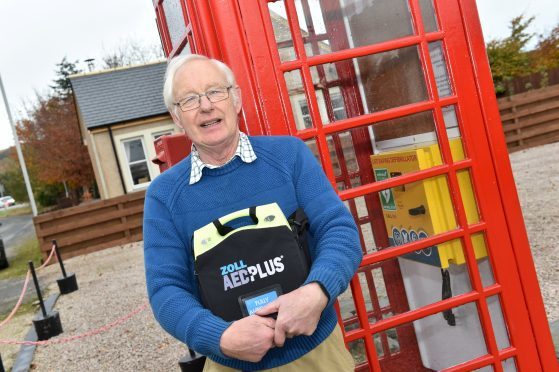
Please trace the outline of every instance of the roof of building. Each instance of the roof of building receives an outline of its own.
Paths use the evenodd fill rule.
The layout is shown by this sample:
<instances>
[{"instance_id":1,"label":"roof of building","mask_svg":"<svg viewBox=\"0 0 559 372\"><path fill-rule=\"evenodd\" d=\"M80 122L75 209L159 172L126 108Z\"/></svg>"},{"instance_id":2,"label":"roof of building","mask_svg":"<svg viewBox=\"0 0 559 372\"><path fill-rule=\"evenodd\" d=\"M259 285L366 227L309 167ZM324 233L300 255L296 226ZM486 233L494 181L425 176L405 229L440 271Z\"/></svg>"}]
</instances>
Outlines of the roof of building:
<instances>
[{"instance_id":1,"label":"roof of building","mask_svg":"<svg viewBox=\"0 0 559 372\"><path fill-rule=\"evenodd\" d=\"M149 64L70 76L74 93L84 126L88 129L150 117L167 113L162 94L166 62L158 62Z\"/></svg>"}]
</instances>

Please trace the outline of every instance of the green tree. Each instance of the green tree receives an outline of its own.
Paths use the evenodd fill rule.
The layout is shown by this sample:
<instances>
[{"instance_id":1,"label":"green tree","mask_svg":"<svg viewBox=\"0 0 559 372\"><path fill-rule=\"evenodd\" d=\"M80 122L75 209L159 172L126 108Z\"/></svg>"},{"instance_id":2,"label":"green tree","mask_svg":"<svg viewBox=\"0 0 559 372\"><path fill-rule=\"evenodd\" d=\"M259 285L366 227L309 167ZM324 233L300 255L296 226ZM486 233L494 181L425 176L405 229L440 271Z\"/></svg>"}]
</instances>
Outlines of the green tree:
<instances>
[{"instance_id":1,"label":"green tree","mask_svg":"<svg viewBox=\"0 0 559 372\"><path fill-rule=\"evenodd\" d=\"M21 169L15 151L15 147L10 148L0 152L0 183L5 187L4 195L11 195L18 202L23 202L28 201L28 197L25 186Z\"/></svg>"},{"instance_id":2,"label":"green tree","mask_svg":"<svg viewBox=\"0 0 559 372\"><path fill-rule=\"evenodd\" d=\"M487 43L487 52L493 76L495 87L498 94L504 93L507 89L507 83L515 77L526 75L535 71L530 55L526 52L526 47L529 42L536 34L527 32L527 30L534 20L534 17L526 18L523 14L512 19L510 25L511 33L507 38L492 40Z\"/></svg>"},{"instance_id":3,"label":"green tree","mask_svg":"<svg viewBox=\"0 0 559 372\"><path fill-rule=\"evenodd\" d=\"M76 74L82 72L82 71L77 68L77 64L79 61L72 62L68 61L66 57L64 57L61 62L57 64L57 70L55 71L56 75L56 79L52 82L55 84L50 86L54 91L54 95L60 98L64 99L69 97L73 93L71 84L69 78L70 75Z\"/></svg>"},{"instance_id":4,"label":"green tree","mask_svg":"<svg viewBox=\"0 0 559 372\"><path fill-rule=\"evenodd\" d=\"M537 47L531 55L534 62L534 68L539 71L547 70L559 67L559 24L554 27L554 29L547 35L539 35Z\"/></svg>"}]
</instances>

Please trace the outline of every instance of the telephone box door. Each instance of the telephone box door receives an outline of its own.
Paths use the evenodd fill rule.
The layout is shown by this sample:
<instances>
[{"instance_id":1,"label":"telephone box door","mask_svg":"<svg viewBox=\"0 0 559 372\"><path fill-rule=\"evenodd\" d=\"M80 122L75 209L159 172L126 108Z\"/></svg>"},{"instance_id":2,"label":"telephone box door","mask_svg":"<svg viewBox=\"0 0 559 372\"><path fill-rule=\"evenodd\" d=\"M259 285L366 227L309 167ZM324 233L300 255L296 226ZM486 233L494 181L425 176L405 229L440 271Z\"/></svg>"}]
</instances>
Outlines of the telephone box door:
<instances>
[{"instance_id":1,"label":"telephone box door","mask_svg":"<svg viewBox=\"0 0 559 372\"><path fill-rule=\"evenodd\" d=\"M391 371L414 370L538 370L557 365L522 221L498 116L474 0L160 0L155 2L162 39L169 56L195 51L223 60L235 70L243 95L242 129L252 134L288 134L302 138L314 153L337 192L353 215L361 233L363 261L348 290L338 298L338 312L347 345L359 370ZM173 11L164 7L178 4L188 28L174 40L165 22Z\"/></svg>"}]
</instances>

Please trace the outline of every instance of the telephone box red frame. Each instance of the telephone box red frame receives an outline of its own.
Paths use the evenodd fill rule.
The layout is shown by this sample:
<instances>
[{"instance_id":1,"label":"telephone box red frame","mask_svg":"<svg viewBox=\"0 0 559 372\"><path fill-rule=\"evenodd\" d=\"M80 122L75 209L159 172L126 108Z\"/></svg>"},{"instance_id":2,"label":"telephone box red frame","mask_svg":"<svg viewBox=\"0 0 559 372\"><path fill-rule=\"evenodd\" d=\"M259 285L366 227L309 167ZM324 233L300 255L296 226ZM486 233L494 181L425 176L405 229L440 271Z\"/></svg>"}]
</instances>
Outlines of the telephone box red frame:
<instances>
[{"instance_id":1,"label":"telephone box red frame","mask_svg":"<svg viewBox=\"0 0 559 372\"><path fill-rule=\"evenodd\" d=\"M292 37L298 58L288 62L280 62L267 4L276 0L154 0L157 23L164 51L169 58L179 54L188 46L190 51L221 60L231 66L235 73L242 92L243 106L241 128L252 135L293 135L304 139L315 139L323 167L335 188L338 182L347 183L353 177L366 178L362 186L339 191L340 198L347 201L358 223L382 223L382 214L378 214L378 199L370 196L381 190L439 175L447 175L459 228L418 241L364 255L360 271L369 273L367 280L370 287L370 268L388 259L454 239L460 239L465 249L472 291L413 310L406 309L405 294L402 301L403 311L387 319L380 316L374 324L370 324L358 275L350 282L356 309L356 317L342 321L358 323L358 328L344 333L346 343L359 339L364 341L367 363L358 366L356 370L419 370L417 345L400 345L400 354L378 356L371 336L424 317L471 302L476 304L488 351L486 355L446 369L450 371L464 371L490 366L497 371L503 371L502 361L514 357L518 370L551 370L558 367L509 161L477 11L475 0L434 0L440 31L425 33L419 0L409 0L409 8L415 28L413 35L372 45L362 46L309 57L305 53L302 38ZM437 123L443 123L441 107L454 104L460 112L460 127L467 156L465 160L453 162L444 125L437 125L436 130L444 164L425 170L377 182L364 172L353 174L342 168L342 175L334 176L326 135L336 138L336 133L426 110L433 110ZM429 100L337 121L323 127L309 67L412 45L418 46L429 93ZM296 129L282 73L300 69L309 105L309 112L316 127L303 130ZM439 98L428 51L428 41L444 41L449 72L454 88L453 95ZM470 237L479 232L485 233L496 283L487 287L482 285ZM481 218L480 222L468 225L456 175L461 169L470 171ZM486 299L499 294L511 346L498 350ZM184 22L184 32L173 43L165 14L164 1L180 5ZM365 195L370 213L365 220L358 218L352 199ZM293 0L284 0L291 31L300 29ZM385 275L392 275L395 283L394 291L398 291L398 268L384 268ZM181 159L163 155L170 165ZM355 148L356 152L371 153L370 149ZM370 300L375 301L374 289L369 288ZM351 92L344 92L344 100L351 99ZM322 4L335 4L334 0L322 0ZM377 225L375 235L383 229Z\"/></svg>"}]
</instances>

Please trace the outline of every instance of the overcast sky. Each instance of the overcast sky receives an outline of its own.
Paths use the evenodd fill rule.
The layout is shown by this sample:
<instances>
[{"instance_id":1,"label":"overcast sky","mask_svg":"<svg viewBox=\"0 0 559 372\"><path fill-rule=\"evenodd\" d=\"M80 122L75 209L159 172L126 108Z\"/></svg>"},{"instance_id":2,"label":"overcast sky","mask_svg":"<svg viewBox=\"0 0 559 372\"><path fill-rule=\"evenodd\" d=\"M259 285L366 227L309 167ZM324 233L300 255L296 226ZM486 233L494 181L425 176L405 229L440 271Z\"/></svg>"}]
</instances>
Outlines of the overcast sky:
<instances>
[{"instance_id":1,"label":"overcast sky","mask_svg":"<svg viewBox=\"0 0 559 372\"><path fill-rule=\"evenodd\" d=\"M133 40L144 45L151 45L159 43L152 0L98 0L94 1L72 0L0 0L0 72L7 94L12 113L16 118L21 116L24 103L32 100L36 92L47 93L54 77L55 66L65 55L70 61L92 58L100 61L101 57L129 40ZM559 0L477 0L482 26L486 40L508 36L510 19L522 13L537 16L531 31L540 33L547 32L555 25L559 23ZM13 145L13 137L2 100L0 98L0 150ZM81 68L85 69L85 64L81 64Z\"/></svg>"}]
</instances>

